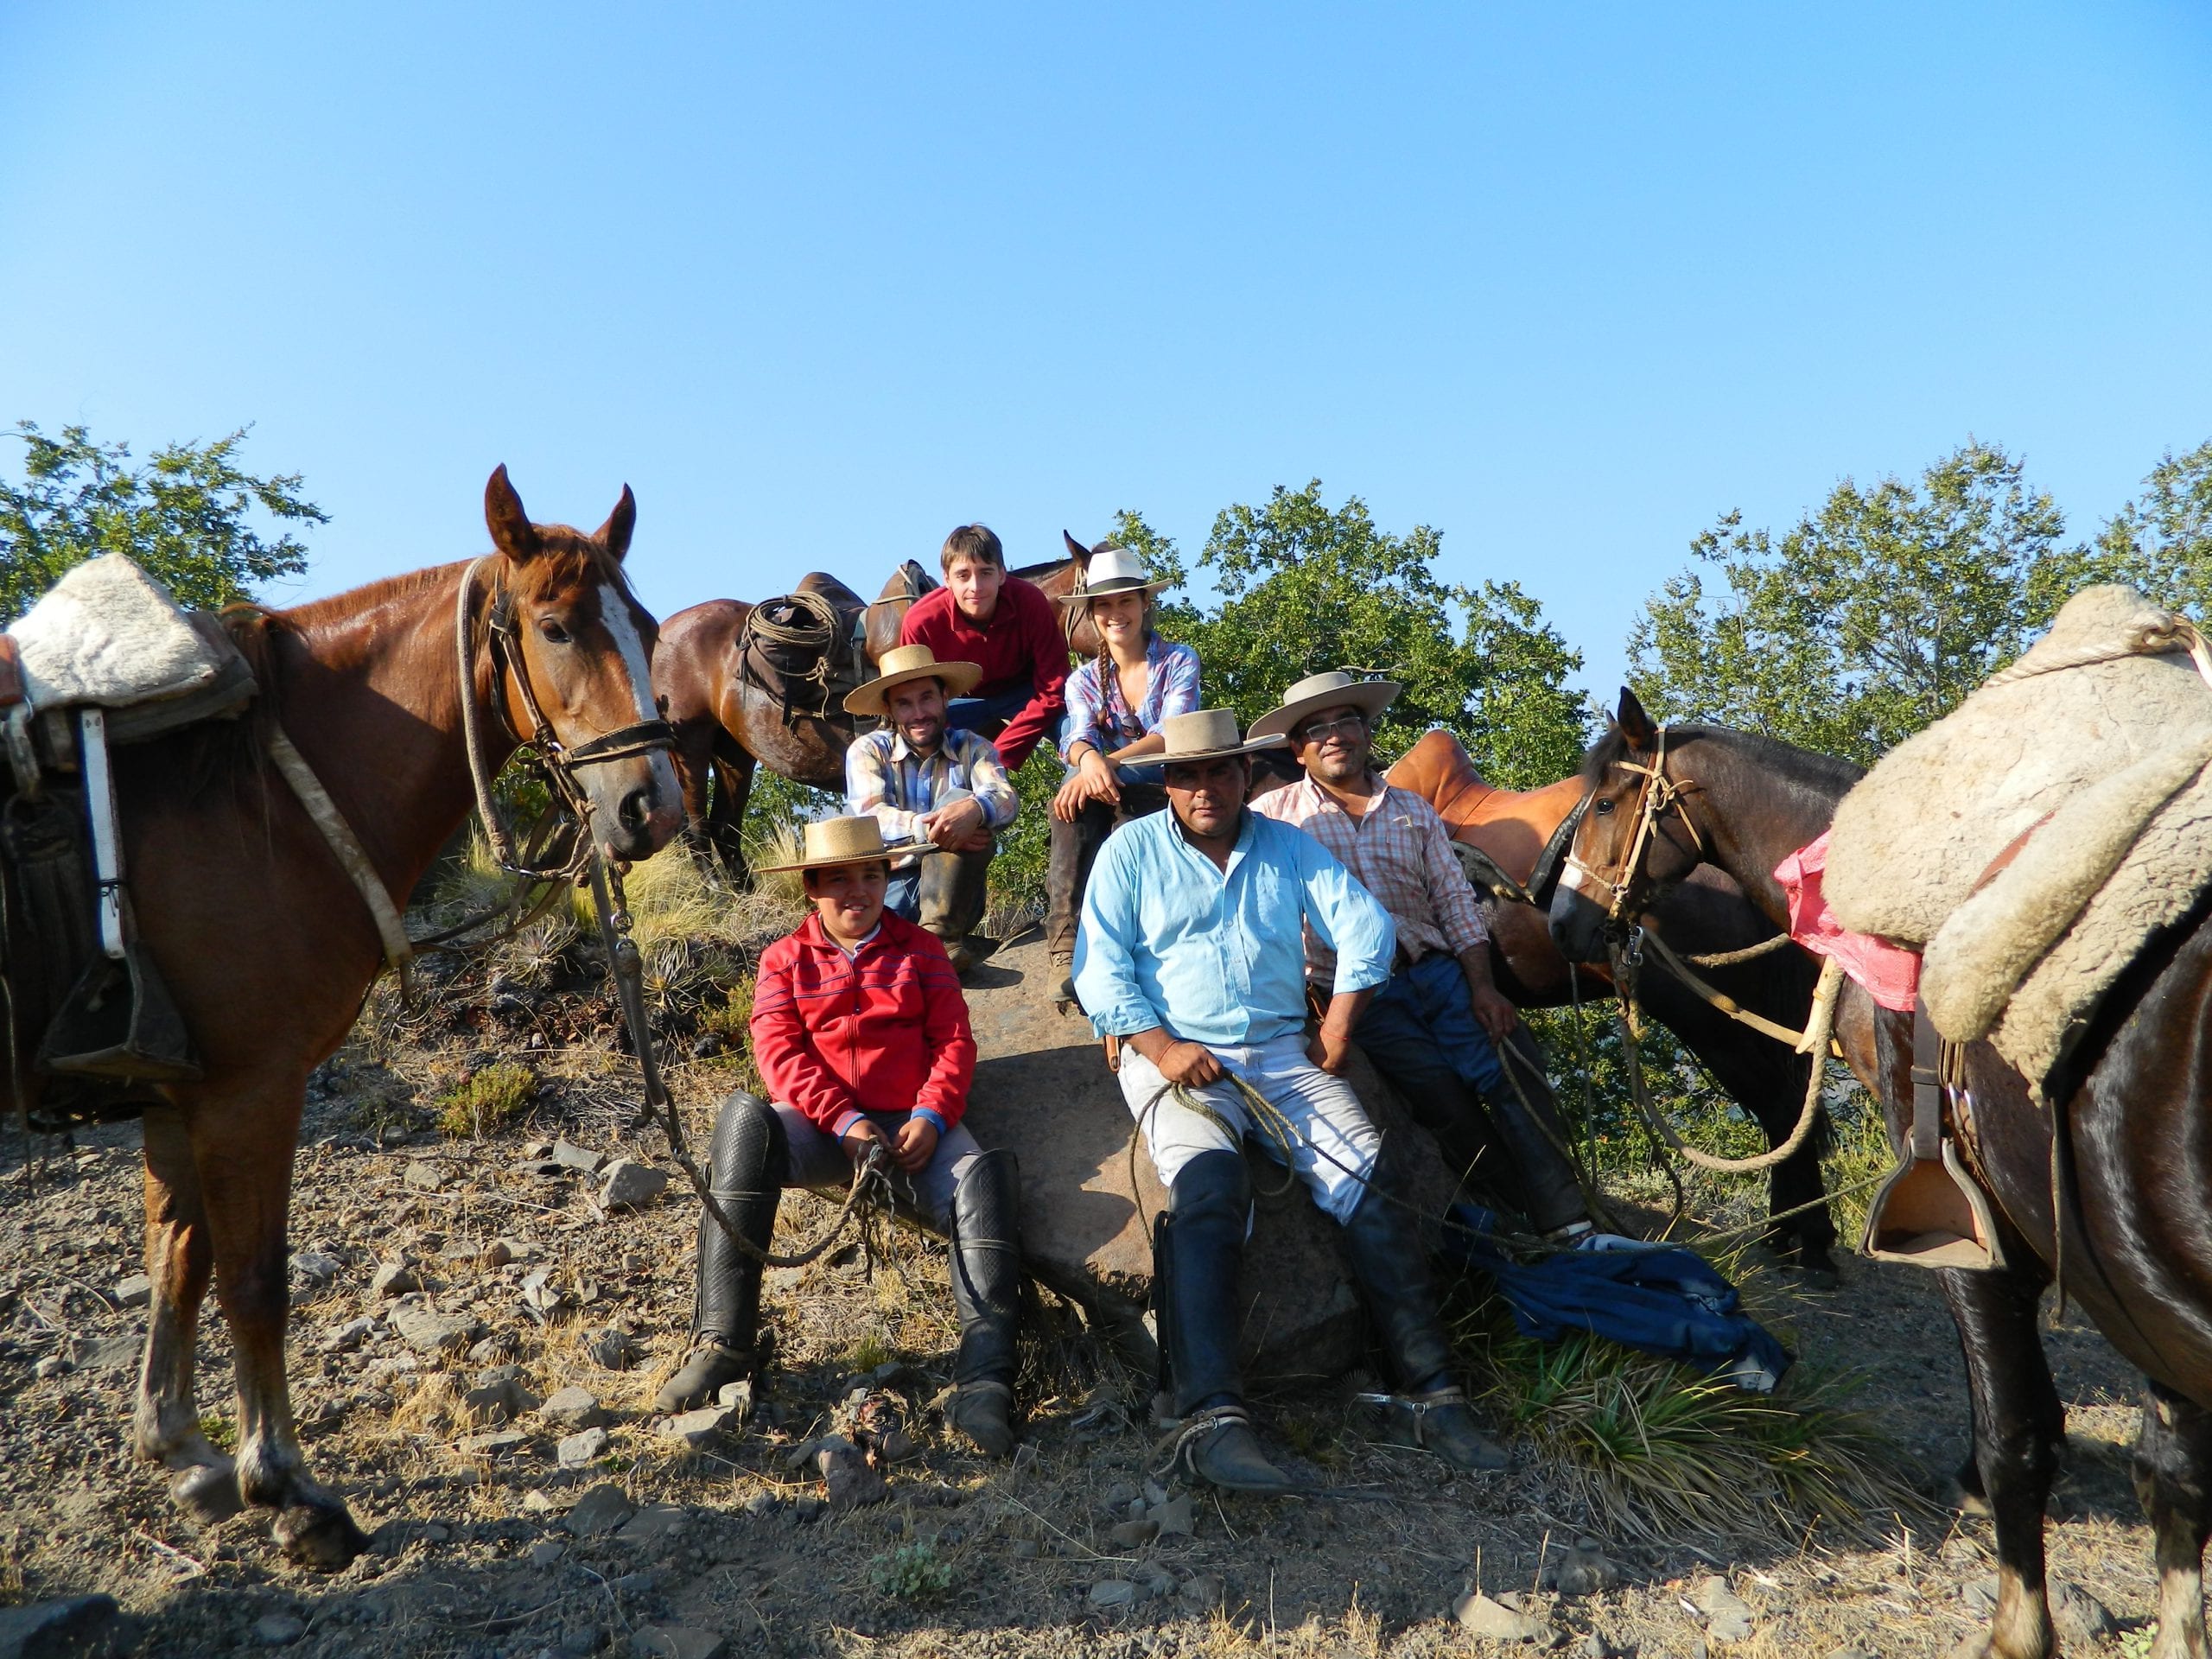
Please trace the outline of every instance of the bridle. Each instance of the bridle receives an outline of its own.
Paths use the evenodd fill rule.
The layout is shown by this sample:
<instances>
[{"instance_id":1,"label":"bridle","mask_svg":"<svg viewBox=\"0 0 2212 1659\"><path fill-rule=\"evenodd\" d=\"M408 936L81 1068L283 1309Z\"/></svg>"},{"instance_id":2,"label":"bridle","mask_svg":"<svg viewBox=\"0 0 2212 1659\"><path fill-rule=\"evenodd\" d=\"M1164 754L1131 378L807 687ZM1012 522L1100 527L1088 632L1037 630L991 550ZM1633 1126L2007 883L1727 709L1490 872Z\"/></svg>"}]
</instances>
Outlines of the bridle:
<instances>
[{"instance_id":1,"label":"bridle","mask_svg":"<svg viewBox=\"0 0 2212 1659\"><path fill-rule=\"evenodd\" d=\"M462 575L456 599L456 658L465 743L479 809L494 857L512 874L538 880L581 875L594 842L588 832L593 803L575 774L588 767L674 748L674 731L664 718L639 721L571 747L563 744L544 712L527 669L517 622L514 595L503 582L493 586L486 618L486 647L492 664L494 691L512 678L532 726L528 739L515 732L503 713L499 717L555 799L585 830L563 864L539 867L520 855L512 832L499 817L492 786L493 772L485 751L477 700L471 605L483 556L471 563ZM616 581L607 590L614 600L627 601L627 588Z\"/></svg>"},{"instance_id":2,"label":"bridle","mask_svg":"<svg viewBox=\"0 0 2212 1659\"><path fill-rule=\"evenodd\" d=\"M1612 764L1624 771L1642 775L1645 780L1639 792L1635 828L1627 852L1615 875L1588 864L1567 851L1560 884L1596 898L1596 888L1611 896L1606 912L1607 931L1618 935L1630 928L1636 907L1631 900L1644 881L1643 865L1662 820L1671 811L1680 819L1700 857L1707 850L1700 831L1687 810L1683 798L1702 787L1694 780L1675 781L1665 774L1668 727L1658 728L1656 746L1649 766L1624 759Z\"/></svg>"}]
</instances>

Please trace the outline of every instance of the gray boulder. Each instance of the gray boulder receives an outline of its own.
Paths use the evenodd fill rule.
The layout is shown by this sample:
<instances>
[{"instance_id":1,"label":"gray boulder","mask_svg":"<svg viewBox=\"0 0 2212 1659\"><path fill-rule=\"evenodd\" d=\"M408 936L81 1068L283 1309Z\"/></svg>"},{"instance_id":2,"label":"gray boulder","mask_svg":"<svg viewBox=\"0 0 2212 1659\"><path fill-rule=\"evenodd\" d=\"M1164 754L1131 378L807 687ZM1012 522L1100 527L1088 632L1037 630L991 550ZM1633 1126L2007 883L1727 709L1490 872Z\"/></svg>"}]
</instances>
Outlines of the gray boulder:
<instances>
[{"instance_id":1,"label":"gray boulder","mask_svg":"<svg viewBox=\"0 0 2212 1659\"><path fill-rule=\"evenodd\" d=\"M1149 1227L1166 1197L1141 1145L1131 1152L1132 1119L1088 1021L1077 1011L1060 1012L1052 994L1059 978L1040 939L998 951L963 982L980 1055L965 1123L985 1147L1013 1147L1020 1161L1022 1238L1029 1272L1049 1288L1078 1303L1135 1363L1150 1364L1152 1341L1144 1317L1154 1272ZM1242 1282L1244 1363L1251 1380L1326 1377L1352 1368L1363 1357L1366 1326L1336 1228L1298 1185L1276 1198L1255 1194L1256 1217ZM1357 1054L1347 1075L1386 1138L1399 1192L1432 1218L1442 1216L1453 1186L1431 1137L1414 1123L1400 1099ZM1255 1170L1255 1190L1280 1185L1281 1172L1263 1161Z\"/></svg>"}]
</instances>

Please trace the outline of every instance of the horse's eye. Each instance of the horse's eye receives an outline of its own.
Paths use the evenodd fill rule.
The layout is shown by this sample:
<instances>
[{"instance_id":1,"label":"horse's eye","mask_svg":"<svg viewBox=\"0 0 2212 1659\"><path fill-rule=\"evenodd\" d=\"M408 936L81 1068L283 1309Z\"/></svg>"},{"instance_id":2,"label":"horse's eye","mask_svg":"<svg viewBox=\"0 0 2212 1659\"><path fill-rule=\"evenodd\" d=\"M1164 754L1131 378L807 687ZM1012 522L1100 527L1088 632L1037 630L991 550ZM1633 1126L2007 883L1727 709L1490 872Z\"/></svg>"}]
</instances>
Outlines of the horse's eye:
<instances>
[{"instance_id":1,"label":"horse's eye","mask_svg":"<svg viewBox=\"0 0 2212 1659\"><path fill-rule=\"evenodd\" d=\"M1614 804L1609 799L1600 799L1594 804L1594 810L1600 815L1609 815L1612 812Z\"/></svg>"},{"instance_id":2,"label":"horse's eye","mask_svg":"<svg viewBox=\"0 0 2212 1659\"><path fill-rule=\"evenodd\" d=\"M571 643L571 636L559 622L549 617L541 620L538 625L541 636L550 645L566 645Z\"/></svg>"}]
</instances>

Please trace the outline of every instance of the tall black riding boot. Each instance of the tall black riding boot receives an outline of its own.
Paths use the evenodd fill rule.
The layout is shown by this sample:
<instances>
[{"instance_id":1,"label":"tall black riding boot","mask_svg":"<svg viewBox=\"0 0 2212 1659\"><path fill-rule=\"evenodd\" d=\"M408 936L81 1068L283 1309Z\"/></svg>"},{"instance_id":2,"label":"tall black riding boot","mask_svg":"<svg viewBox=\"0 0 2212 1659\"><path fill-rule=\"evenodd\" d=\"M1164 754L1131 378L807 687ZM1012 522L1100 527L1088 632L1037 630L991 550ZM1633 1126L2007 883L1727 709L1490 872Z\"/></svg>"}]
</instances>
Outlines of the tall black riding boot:
<instances>
[{"instance_id":1,"label":"tall black riding boot","mask_svg":"<svg viewBox=\"0 0 2212 1659\"><path fill-rule=\"evenodd\" d=\"M1016 1375L1021 1268L1019 1227L1019 1173L1015 1154L1009 1149L984 1152L963 1171L954 1193L950 1277L960 1333L954 1369L955 1393L948 1415L950 1422L988 1456L1006 1457L1015 1444L1011 1419Z\"/></svg>"},{"instance_id":2,"label":"tall black riding boot","mask_svg":"<svg viewBox=\"0 0 2212 1659\"><path fill-rule=\"evenodd\" d=\"M1164 1294L1158 1323L1172 1386L1172 1408L1182 1423L1171 1463L1182 1463L1193 1476L1228 1490L1264 1492L1290 1491L1294 1484L1262 1453L1243 1403L1237 1352L1242 1321L1236 1291L1251 1198L1243 1154L1238 1151L1212 1151L1196 1155L1178 1174L1170 1191L1170 1209L1157 1230L1156 1282Z\"/></svg>"},{"instance_id":3,"label":"tall black riding boot","mask_svg":"<svg viewBox=\"0 0 2212 1659\"><path fill-rule=\"evenodd\" d=\"M1498 1055L1506 1073L1496 1087L1484 1092L1484 1103L1520 1176L1520 1205L1538 1233L1552 1233L1590 1217L1572 1161L1566 1152L1567 1134L1545 1071L1541 1052L1525 1026L1516 1026Z\"/></svg>"},{"instance_id":4,"label":"tall black riding boot","mask_svg":"<svg viewBox=\"0 0 2212 1659\"><path fill-rule=\"evenodd\" d=\"M981 923L987 901L988 871L995 849L981 851L931 855L921 861L918 890L918 925L941 939L957 971L965 972L976 961L965 940Z\"/></svg>"},{"instance_id":5,"label":"tall black riding boot","mask_svg":"<svg viewBox=\"0 0 2212 1659\"><path fill-rule=\"evenodd\" d=\"M697 1278L691 1356L656 1396L656 1408L668 1413L687 1410L712 1402L722 1388L751 1374L754 1363L763 1264L727 1236L710 1211L702 1213L697 1247ZM762 1252L768 1250L788 1160L784 1128L771 1105L740 1090L727 1097L718 1115L710 1151L709 1192L744 1238Z\"/></svg>"},{"instance_id":6,"label":"tall black riding boot","mask_svg":"<svg viewBox=\"0 0 2212 1659\"><path fill-rule=\"evenodd\" d=\"M1348 1255L1389 1369L1402 1394L1382 1402L1387 1429L1405 1443L1430 1449L1460 1469L1502 1470L1510 1461L1503 1449L1478 1427L1461 1389L1452 1380L1450 1348L1441 1325L1424 1247L1414 1216L1371 1183L1344 1227Z\"/></svg>"}]
</instances>

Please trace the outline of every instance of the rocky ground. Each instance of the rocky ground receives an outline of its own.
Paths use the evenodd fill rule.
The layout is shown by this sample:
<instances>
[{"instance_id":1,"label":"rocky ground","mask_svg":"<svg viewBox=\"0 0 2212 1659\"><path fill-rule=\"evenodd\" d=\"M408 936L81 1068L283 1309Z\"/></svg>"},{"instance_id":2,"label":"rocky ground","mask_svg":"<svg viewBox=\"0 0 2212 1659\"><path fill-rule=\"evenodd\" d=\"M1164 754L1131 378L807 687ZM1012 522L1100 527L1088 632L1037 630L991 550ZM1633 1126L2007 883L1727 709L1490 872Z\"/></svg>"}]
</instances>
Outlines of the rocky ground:
<instances>
[{"instance_id":1,"label":"rocky ground","mask_svg":"<svg viewBox=\"0 0 2212 1659\"><path fill-rule=\"evenodd\" d=\"M10 1136L0 1195L0 1383L9 1428L0 1471L0 1605L105 1592L135 1618L140 1653L177 1656L286 1647L312 1656L863 1655L1483 1654L1540 1650L1790 1659L1856 1650L1891 1659L1942 1655L1980 1624L1986 1528L1910 1504L1850 1536L1823 1529L1724 1551L1712 1538L1590 1537L1573 1482L1533 1457L1507 1475L1474 1478L1365 1441L1349 1423L1342 1389L1264 1402L1272 1444L1331 1495L1274 1502L1183 1495L1150 1482L1141 1380L1121 1372L1059 1307L1040 1302L1027 1445L1010 1466L963 1454L932 1413L952 1338L940 1247L901 1232L881 1262L851 1251L770 1276L778 1363L751 1406L673 1424L655 1419L651 1395L683 1353L695 1211L658 1139L627 1127L634 1075L599 1032L547 1033L524 1001L504 1020L365 1035L316 1077L302 1139L292 1225L294 1398L315 1471L346 1492L374 1547L335 1578L288 1569L252 1516L195 1531L127 1451L127 1419L143 1317L136 1127L80 1133L73 1147ZM1904 1468L1942 1471L1958 1457L1965 1411L1955 1338L1928 1280L1853 1260L1841 1292L1806 1295L1763 1278L1755 1301L1815 1372L1863 1372L1856 1402L1886 1426ZM2055 1571L2120 1622L2069 1643L2069 1653L2141 1654L2154 1594L2147 1535L2125 1475L2133 1380L2093 1332L2070 1323L2050 1334L2074 1444L2052 1529ZM534 1093L512 1122L456 1138L433 1122L440 1096L495 1057L530 1067ZM875 1497L866 1467L824 1488L818 1443L839 1431L904 1453ZM673 1080L698 1127L737 1071L704 1039ZM226 1338L214 1319L200 1344L201 1400L211 1423L231 1417ZM810 1236L830 1211L804 1197L785 1205L786 1238Z\"/></svg>"}]
</instances>

